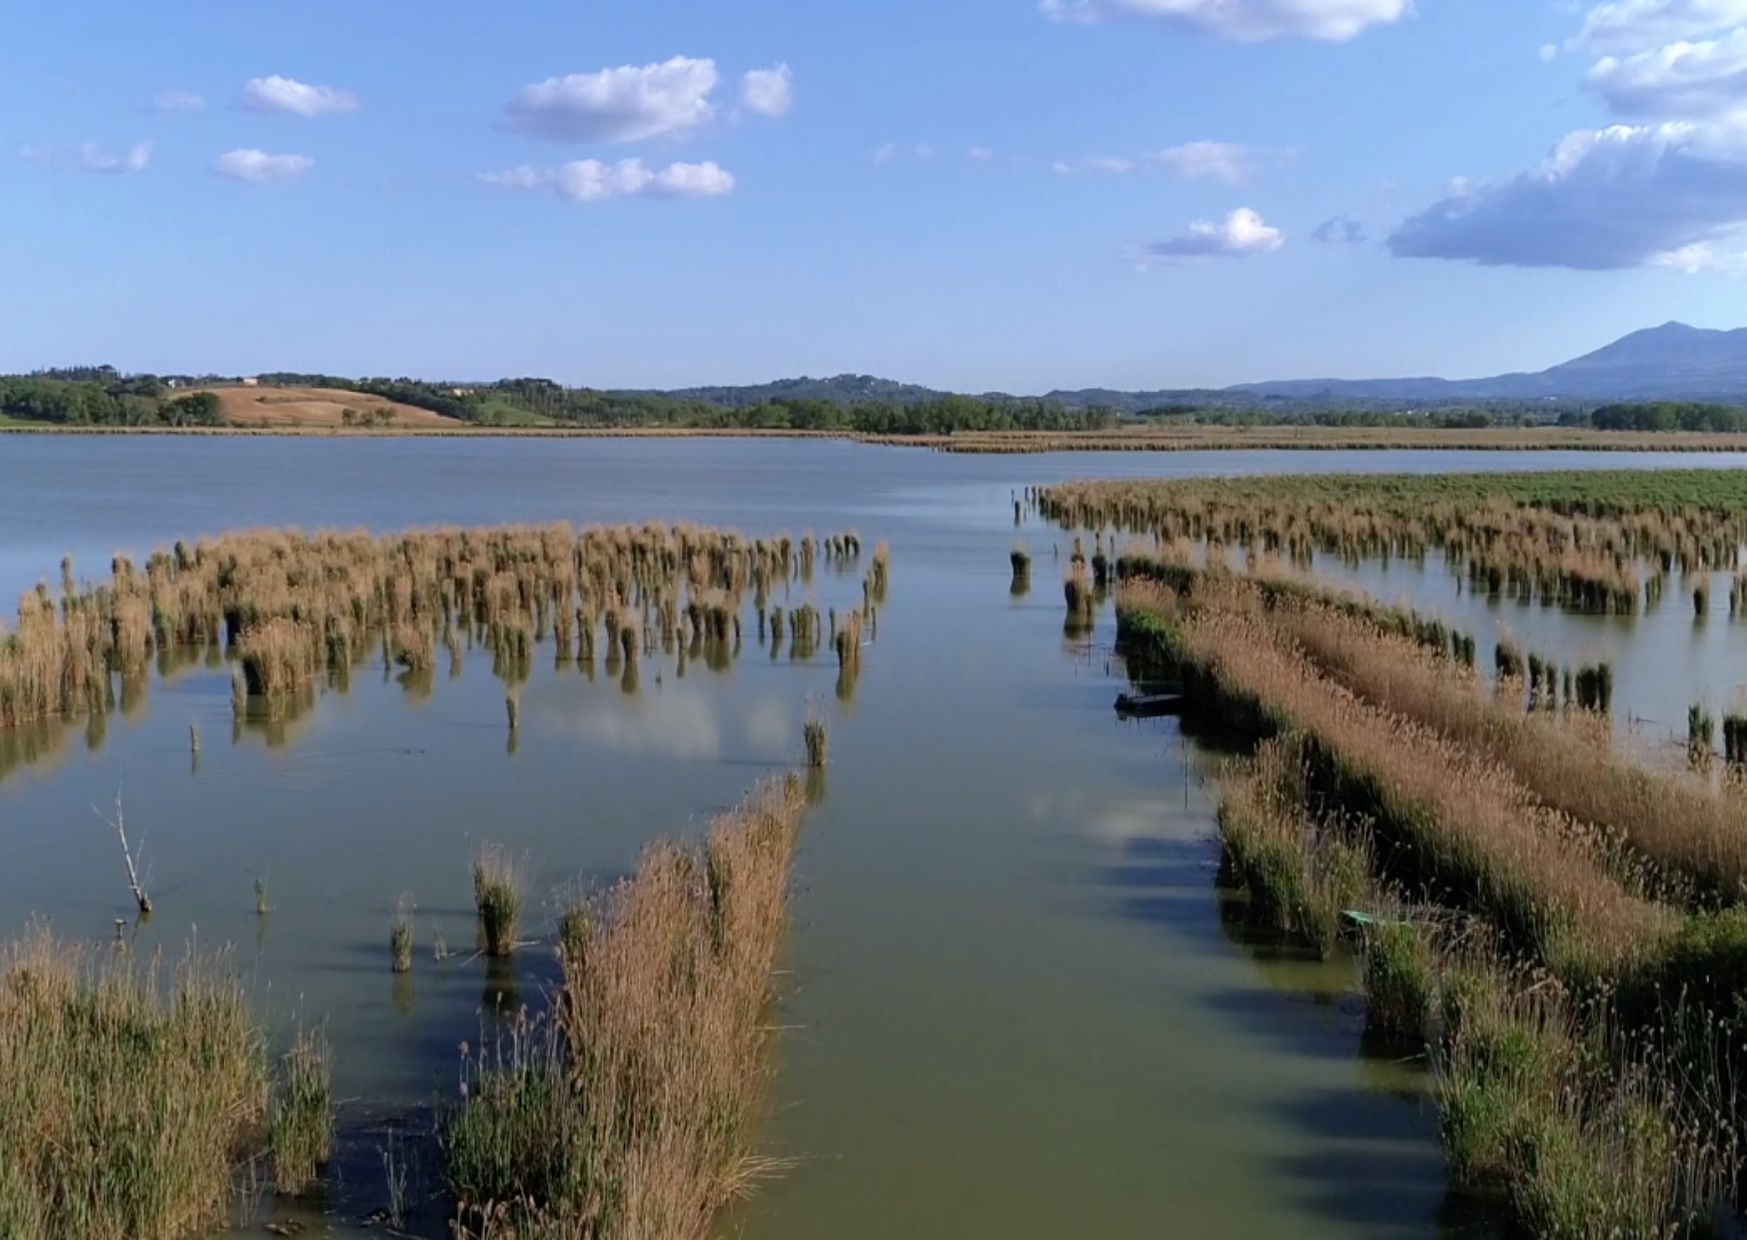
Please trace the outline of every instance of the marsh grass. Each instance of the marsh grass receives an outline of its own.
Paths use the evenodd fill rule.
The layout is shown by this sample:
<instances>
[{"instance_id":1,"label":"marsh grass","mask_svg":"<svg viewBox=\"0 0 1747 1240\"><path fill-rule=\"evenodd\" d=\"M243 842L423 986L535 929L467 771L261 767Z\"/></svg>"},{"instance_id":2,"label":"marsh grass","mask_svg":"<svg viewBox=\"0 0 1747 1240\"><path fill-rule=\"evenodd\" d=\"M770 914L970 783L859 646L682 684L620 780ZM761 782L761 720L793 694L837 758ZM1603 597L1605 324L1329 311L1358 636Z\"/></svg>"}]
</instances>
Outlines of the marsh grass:
<instances>
[{"instance_id":1,"label":"marsh grass","mask_svg":"<svg viewBox=\"0 0 1747 1240\"><path fill-rule=\"evenodd\" d=\"M189 952L175 969L136 960L117 949L93 950L57 941L40 928L4 948L0 962L0 1201L0 1234L19 1240L126 1240L196 1234L221 1222L232 1195L234 1167L250 1155L268 1102L268 1074L264 1043L226 961Z\"/></svg>"},{"instance_id":2,"label":"marsh grass","mask_svg":"<svg viewBox=\"0 0 1747 1240\"><path fill-rule=\"evenodd\" d=\"M829 762L829 739L826 724L822 719L810 718L803 723L803 736L807 767L814 769L824 768Z\"/></svg>"},{"instance_id":3,"label":"marsh grass","mask_svg":"<svg viewBox=\"0 0 1747 1240\"><path fill-rule=\"evenodd\" d=\"M390 934L391 962L392 971L397 974L410 973L413 957L413 943L412 914L415 907L410 895L402 895L397 901Z\"/></svg>"},{"instance_id":4,"label":"marsh grass","mask_svg":"<svg viewBox=\"0 0 1747 1240\"><path fill-rule=\"evenodd\" d=\"M472 868L474 897L484 951L489 957L502 958L511 956L517 944L517 932L522 902L523 881L520 868L506 848L500 844L487 843L481 845L475 855Z\"/></svg>"},{"instance_id":5,"label":"marsh grass","mask_svg":"<svg viewBox=\"0 0 1747 1240\"><path fill-rule=\"evenodd\" d=\"M562 917L562 982L549 1017L522 1016L476 1053L464 1047L460 1099L439 1116L445 1178L457 1200L460 1234L702 1240L723 1204L746 1193L778 1167L753 1153L754 1128L767 1092L775 965L785 934L789 867L806 796L793 778L767 785L713 823L702 845L655 844L646 852L634 876Z\"/></svg>"},{"instance_id":6,"label":"marsh grass","mask_svg":"<svg viewBox=\"0 0 1747 1240\"><path fill-rule=\"evenodd\" d=\"M281 1071L275 1087L268 1125L268 1146L275 1187L281 1194L298 1195L308 1190L331 1155L333 1135L333 1103L331 1077L331 1052L323 1028L300 1030L281 1062Z\"/></svg>"},{"instance_id":7,"label":"marsh grass","mask_svg":"<svg viewBox=\"0 0 1747 1240\"><path fill-rule=\"evenodd\" d=\"M1364 938L1364 985L1367 998L1367 1024L1374 1030L1396 1038L1413 1039L1424 1037L1434 992L1433 953L1426 928L1411 921L1390 918L1372 927Z\"/></svg>"},{"instance_id":8,"label":"marsh grass","mask_svg":"<svg viewBox=\"0 0 1747 1240\"><path fill-rule=\"evenodd\" d=\"M1218 810L1218 830L1228 873L1249 892L1251 919L1272 931L1311 946L1323 959L1332 956L1339 945L1343 912L1371 905L1374 890L1368 836L1362 824L1351 822L1328 823L1317 820L1307 808L1309 793L1303 754L1296 745L1271 740L1261 746L1254 760L1229 780Z\"/></svg>"}]
</instances>

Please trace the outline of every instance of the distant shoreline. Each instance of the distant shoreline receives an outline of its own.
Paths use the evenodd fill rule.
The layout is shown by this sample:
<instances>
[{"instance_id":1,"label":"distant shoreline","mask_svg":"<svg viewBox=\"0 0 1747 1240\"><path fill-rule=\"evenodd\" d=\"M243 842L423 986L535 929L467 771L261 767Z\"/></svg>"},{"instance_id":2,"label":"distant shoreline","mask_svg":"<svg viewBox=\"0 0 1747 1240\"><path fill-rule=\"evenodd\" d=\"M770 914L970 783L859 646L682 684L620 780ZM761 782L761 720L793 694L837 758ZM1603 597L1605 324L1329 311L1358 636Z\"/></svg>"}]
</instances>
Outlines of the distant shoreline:
<instances>
[{"instance_id":1,"label":"distant shoreline","mask_svg":"<svg viewBox=\"0 0 1747 1240\"><path fill-rule=\"evenodd\" d=\"M807 438L867 445L1016 456L1038 452L1124 452L1299 451L1358 452L1412 451L1747 452L1747 435L1718 435L1688 431L1607 431L1505 426L1478 430L1442 430L1438 428L1339 428L1335 426L1272 426L1173 428L1169 430L1049 431L962 431L953 435L859 435L852 431L752 430L650 426L643 428L602 428L598 426L476 426L431 428L343 428L300 426L63 426L13 423L0 425L0 435L149 435L153 437L336 438L367 440L374 438Z\"/></svg>"},{"instance_id":2,"label":"distant shoreline","mask_svg":"<svg viewBox=\"0 0 1747 1240\"><path fill-rule=\"evenodd\" d=\"M838 440L862 445L929 449L944 452L1017 455L1050 452L1173 452L1223 450L1293 450L1360 451L1421 450L1583 451L1747 452L1747 433L1601 431L1575 428L1481 428L1477 429L1293 427L1126 429L1079 432L1023 431L980 431L941 435L872 435L849 432L787 429L646 427L642 428L562 427L163 427L75 426L15 423L0 424L0 436L160 436L330 439L473 438L674 439L787 439Z\"/></svg>"}]
</instances>

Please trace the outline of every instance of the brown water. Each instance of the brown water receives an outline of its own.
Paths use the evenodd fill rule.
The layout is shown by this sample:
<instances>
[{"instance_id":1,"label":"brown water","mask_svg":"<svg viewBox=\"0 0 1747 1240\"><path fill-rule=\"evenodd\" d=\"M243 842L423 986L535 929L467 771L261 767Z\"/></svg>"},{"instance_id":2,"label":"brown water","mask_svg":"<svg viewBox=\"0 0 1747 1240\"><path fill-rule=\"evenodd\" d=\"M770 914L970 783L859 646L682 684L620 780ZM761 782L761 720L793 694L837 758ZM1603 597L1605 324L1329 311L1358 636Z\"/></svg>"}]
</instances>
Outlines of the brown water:
<instances>
[{"instance_id":1,"label":"brown water","mask_svg":"<svg viewBox=\"0 0 1747 1240\"><path fill-rule=\"evenodd\" d=\"M646 659L635 689L536 657L514 752L506 746L501 687L482 654L423 694L365 672L288 727L231 734L226 667L189 665L153 681L98 736L77 728L0 736L0 926L11 932L38 914L67 936L101 938L130 910L114 838L94 814L120 791L145 855L158 914L126 932L142 947L230 943L276 1034L324 1018L336 1047L343 1153L321 1200L297 1213L343 1233L386 1199L379 1153L385 1124L427 1128L429 1102L453 1089L456 1050L500 992L537 1006L553 960L536 947L499 975L475 959L467 859L478 839L501 839L529 859L539 933L566 887L620 875L651 837L693 830L759 778L795 762L809 702L830 721L833 766L802 841L770 1151L799 1161L724 1228L750 1237L1383 1236L1458 1230L1417 1068L1367 1053L1348 966L1307 963L1245 941L1241 915L1215 889L1209 776L1219 756L1169 720L1121 725L1109 707L1121 681L1104 615L1090 643L1064 641L1051 529L1029 527L1036 593L1016 600L1007 591L1013 489L1073 477L1197 472L1568 467L1740 461L1465 453L961 457L813 442L0 439L0 591L20 592L70 552L86 571L179 537L262 523L389 529L424 523L680 519L764 534L854 530L893 543L893 588L852 703L835 698L835 661L793 662L748 649L727 673ZM1689 624L1645 654L1675 675L1737 674ZM419 953L410 980L389 974L386 941L394 900L414 895ZM811 593L823 607L859 597L858 577L821 574ZM255 917L253 882L265 879L273 912ZM441 1212L426 1210L412 1230L441 1235ZM198 764L189 757L189 723L204 735ZM1617 660L1622 703L1639 691ZM265 1201L256 1222L295 1212ZM433 960L439 934L457 955Z\"/></svg>"}]
</instances>

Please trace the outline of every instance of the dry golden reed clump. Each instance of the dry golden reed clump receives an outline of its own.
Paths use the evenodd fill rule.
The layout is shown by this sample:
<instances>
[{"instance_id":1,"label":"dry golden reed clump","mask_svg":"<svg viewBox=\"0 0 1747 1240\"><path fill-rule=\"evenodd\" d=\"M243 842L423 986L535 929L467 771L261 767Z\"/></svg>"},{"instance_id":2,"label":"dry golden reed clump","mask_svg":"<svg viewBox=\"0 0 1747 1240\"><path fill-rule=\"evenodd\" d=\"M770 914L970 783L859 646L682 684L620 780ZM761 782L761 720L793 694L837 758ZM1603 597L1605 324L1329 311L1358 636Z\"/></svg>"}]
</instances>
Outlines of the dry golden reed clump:
<instances>
[{"instance_id":1,"label":"dry golden reed clump","mask_svg":"<svg viewBox=\"0 0 1747 1240\"><path fill-rule=\"evenodd\" d=\"M769 1077L775 966L786 934L789 871L806 796L793 778L764 785L739 807L714 821L702 845L656 844L646 853L634 876L562 917L563 979L550 1020L520 1022L489 1050L464 1056L462 1099L441 1117L445 1175L459 1203L461 1234L524 1234L645 1240L697 1240L708 1235L717 1210L776 1168L751 1148Z\"/></svg>"}]
</instances>

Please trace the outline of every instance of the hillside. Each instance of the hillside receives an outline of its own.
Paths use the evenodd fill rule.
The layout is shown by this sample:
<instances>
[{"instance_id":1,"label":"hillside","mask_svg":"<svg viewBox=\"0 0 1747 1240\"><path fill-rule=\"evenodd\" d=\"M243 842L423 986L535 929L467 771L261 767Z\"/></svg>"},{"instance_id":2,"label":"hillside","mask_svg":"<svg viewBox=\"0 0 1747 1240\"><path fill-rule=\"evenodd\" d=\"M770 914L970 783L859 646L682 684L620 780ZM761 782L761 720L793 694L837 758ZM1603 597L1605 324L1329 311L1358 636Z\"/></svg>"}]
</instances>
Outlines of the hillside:
<instances>
[{"instance_id":1,"label":"hillside","mask_svg":"<svg viewBox=\"0 0 1747 1240\"><path fill-rule=\"evenodd\" d=\"M1329 379L1281 381L1240 385L1227 390L1265 398L1409 401L1516 400L1566 399L1580 401L1657 400L1706 400L1741 401L1747 398L1747 329L1710 330L1673 322L1634 332L1590 353L1539 372L1517 373L1455 381L1434 377L1360 380Z\"/></svg>"},{"instance_id":2,"label":"hillside","mask_svg":"<svg viewBox=\"0 0 1747 1240\"><path fill-rule=\"evenodd\" d=\"M224 419L239 426L276 427L334 427L375 424L424 429L466 426L461 420L408 404L337 388L311 387L237 386L198 388L193 391L209 391L220 399ZM345 413L353 411L350 423Z\"/></svg>"}]
</instances>

